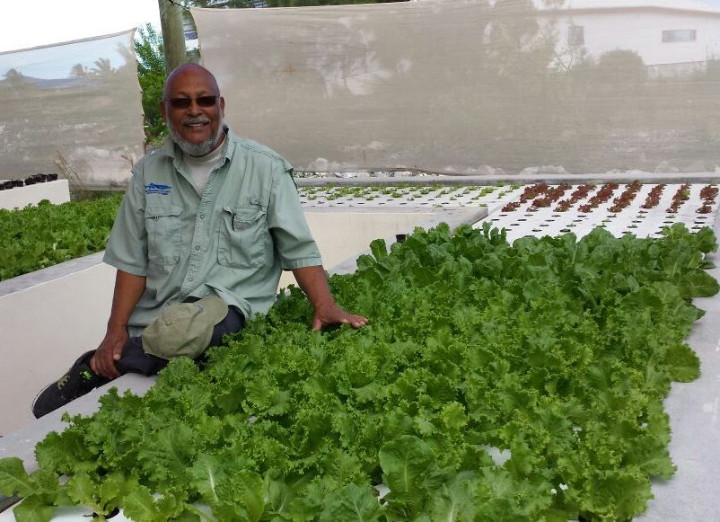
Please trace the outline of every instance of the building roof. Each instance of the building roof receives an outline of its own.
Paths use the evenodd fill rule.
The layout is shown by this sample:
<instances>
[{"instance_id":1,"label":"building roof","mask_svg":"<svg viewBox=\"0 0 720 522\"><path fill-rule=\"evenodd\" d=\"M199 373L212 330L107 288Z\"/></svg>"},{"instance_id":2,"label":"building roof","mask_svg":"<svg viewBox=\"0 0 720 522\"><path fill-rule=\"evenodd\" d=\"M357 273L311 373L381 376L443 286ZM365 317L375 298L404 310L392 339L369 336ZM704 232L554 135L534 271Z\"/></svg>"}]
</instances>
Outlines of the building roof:
<instances>
[{"instance_id":1,"label":"building roof","mask_svg":"<svg viewBox=\"0 0 720 522\"><path fill-rule=\"evenodd\" d=\"M715 13L720 14L720 2L711 2L704 0L565 0L565 4L560 7L550 7L546 5L543 0L534 0L538 9L543 11L554 10L571 10L575 11L582 10L627 9L656 9L706 13Z\"/></svg>"}]
</instances>

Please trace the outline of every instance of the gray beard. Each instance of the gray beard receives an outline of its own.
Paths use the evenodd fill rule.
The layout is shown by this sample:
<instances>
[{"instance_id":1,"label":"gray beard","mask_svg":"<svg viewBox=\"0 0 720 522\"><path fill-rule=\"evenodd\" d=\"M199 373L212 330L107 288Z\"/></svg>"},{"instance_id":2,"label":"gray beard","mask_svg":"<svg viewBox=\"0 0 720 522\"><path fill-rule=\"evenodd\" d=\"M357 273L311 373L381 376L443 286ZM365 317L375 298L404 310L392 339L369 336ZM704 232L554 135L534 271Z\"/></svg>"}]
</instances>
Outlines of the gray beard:
<instances>
[{"instance_id":1,"label":"gray beard","mask_svg":"<svg viewBox=\"0 0 720 522\"><path fill-rule=\"evenodd\" d=\"M192 143L185 140L178 134L172 125L167 126L171 138L185 154L196 157L204 156L212 152L220 140L224 127L224 118L220 116L217 132L206 140L200 143Z\"/></svg>"}]
</instances>

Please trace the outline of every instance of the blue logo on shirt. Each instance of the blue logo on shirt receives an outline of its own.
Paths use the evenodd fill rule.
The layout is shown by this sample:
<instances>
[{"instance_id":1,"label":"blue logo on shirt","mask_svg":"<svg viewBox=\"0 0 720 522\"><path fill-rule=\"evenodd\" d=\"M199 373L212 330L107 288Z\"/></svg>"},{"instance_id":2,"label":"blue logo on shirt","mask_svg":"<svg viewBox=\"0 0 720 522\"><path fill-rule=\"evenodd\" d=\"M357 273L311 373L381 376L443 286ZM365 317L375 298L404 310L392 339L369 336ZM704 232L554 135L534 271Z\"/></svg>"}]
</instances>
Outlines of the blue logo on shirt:
<instances>
[{"instance_id":1,"label":"blue logo on shirt","mask_svg":"<svg viewBox=\"0 0 720 522\"><path fill-rule=\"evenodd\" d=\"M155 183L152 183L145 185L145 190L146 194L153 194L168 195L172 187L168 185L157 184Z\"/></svg>"}]
</instances>

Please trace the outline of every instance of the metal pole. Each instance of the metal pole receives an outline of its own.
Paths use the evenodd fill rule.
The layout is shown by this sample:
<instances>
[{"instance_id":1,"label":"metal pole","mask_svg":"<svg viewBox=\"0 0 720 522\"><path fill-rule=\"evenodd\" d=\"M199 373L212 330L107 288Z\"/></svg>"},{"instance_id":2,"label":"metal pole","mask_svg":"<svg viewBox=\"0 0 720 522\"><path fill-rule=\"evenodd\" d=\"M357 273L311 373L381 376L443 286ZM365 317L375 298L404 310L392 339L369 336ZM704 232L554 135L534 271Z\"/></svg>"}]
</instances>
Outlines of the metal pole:
<instances>
[{"instance_id":1,"label":"metal pole","mask_svg":"<svg viewBox=\"0 0 720 522\"><path fill-rule=\"evenodd\" d=\"M160 13L162 35L163 39L166 70L168 74L177 67L187 62L182 17L181 6L174 1L168 0L158 0Z\"/></svg>"}]
</instances>

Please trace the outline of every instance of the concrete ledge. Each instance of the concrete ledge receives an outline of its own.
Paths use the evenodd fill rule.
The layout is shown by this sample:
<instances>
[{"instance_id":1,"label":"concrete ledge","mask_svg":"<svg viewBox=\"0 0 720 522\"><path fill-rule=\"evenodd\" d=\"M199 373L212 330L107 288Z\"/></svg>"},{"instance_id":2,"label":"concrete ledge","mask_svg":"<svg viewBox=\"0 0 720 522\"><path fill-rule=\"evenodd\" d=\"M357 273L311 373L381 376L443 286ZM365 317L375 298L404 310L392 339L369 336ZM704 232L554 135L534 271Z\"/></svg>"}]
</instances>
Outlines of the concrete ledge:
<instances>
[{"instance_id":1,"label":"concrete ledge","mask_svg":"<svg viewBox=\"0 0 720 522\"><path fill-rule=\"evenodd\" d=\"M702 522L720 519L720 480L717 473L720 468L720 381L720 295L709 298L695 298L692 303L707 312L694 326L687 341L701 360L701 374L698 380L688 383L674 383L665 402L665 408L670 418L672 437L669 447L670 455L677 468L675 476L668 481L654 480L652 490L655 497L649 503L647 513L635 518L638 522ZM720 281L720 266L707 272ZM714 253L707 257L716 264L720 264L720 254ZM713 228L716 236L720 238L720 221L716 221Z\"/></svg>"},{"instance_id":2,"label":"concrete ledge","mask_svg":"<svg viewBox=\"0 0 720 522\"><path fill-rule=\"evenodd\" d=\"M101 264L104 253L104 251L71 260L26 274L2 281L0 281L0 297L28 289L32 287L58 279Z\"/></svg>"},{"instance_id":3,"label":"concrete ledge","mask_svg":"<svg viewBox=\"0 0 720 522\"><path fill-rule=\"evenodd\" d=\"M0 329L3 339L0 349L0 356L3 362L0 366L0 434L14 430L33 420L28 406L42 387L58 378L81 353L98 346L103 337L111 306L115 275L115 268L102 263L102 252L5 281L0 282Z\"/></svg>"},{"instance_id":4,"label":"concrete ledge","mask_svg":"<svg viewBox=\"0 0 720 522\"><path fill-rule=\"evenodd\" d=\"M45 198L54 204L60 204L70 201L69 185L68 180L64 179L58 180L9 189L0 191L0 208L11 210L17 208L23 208L28 205L36 205Z\"/></svg>"}]
</instances>

